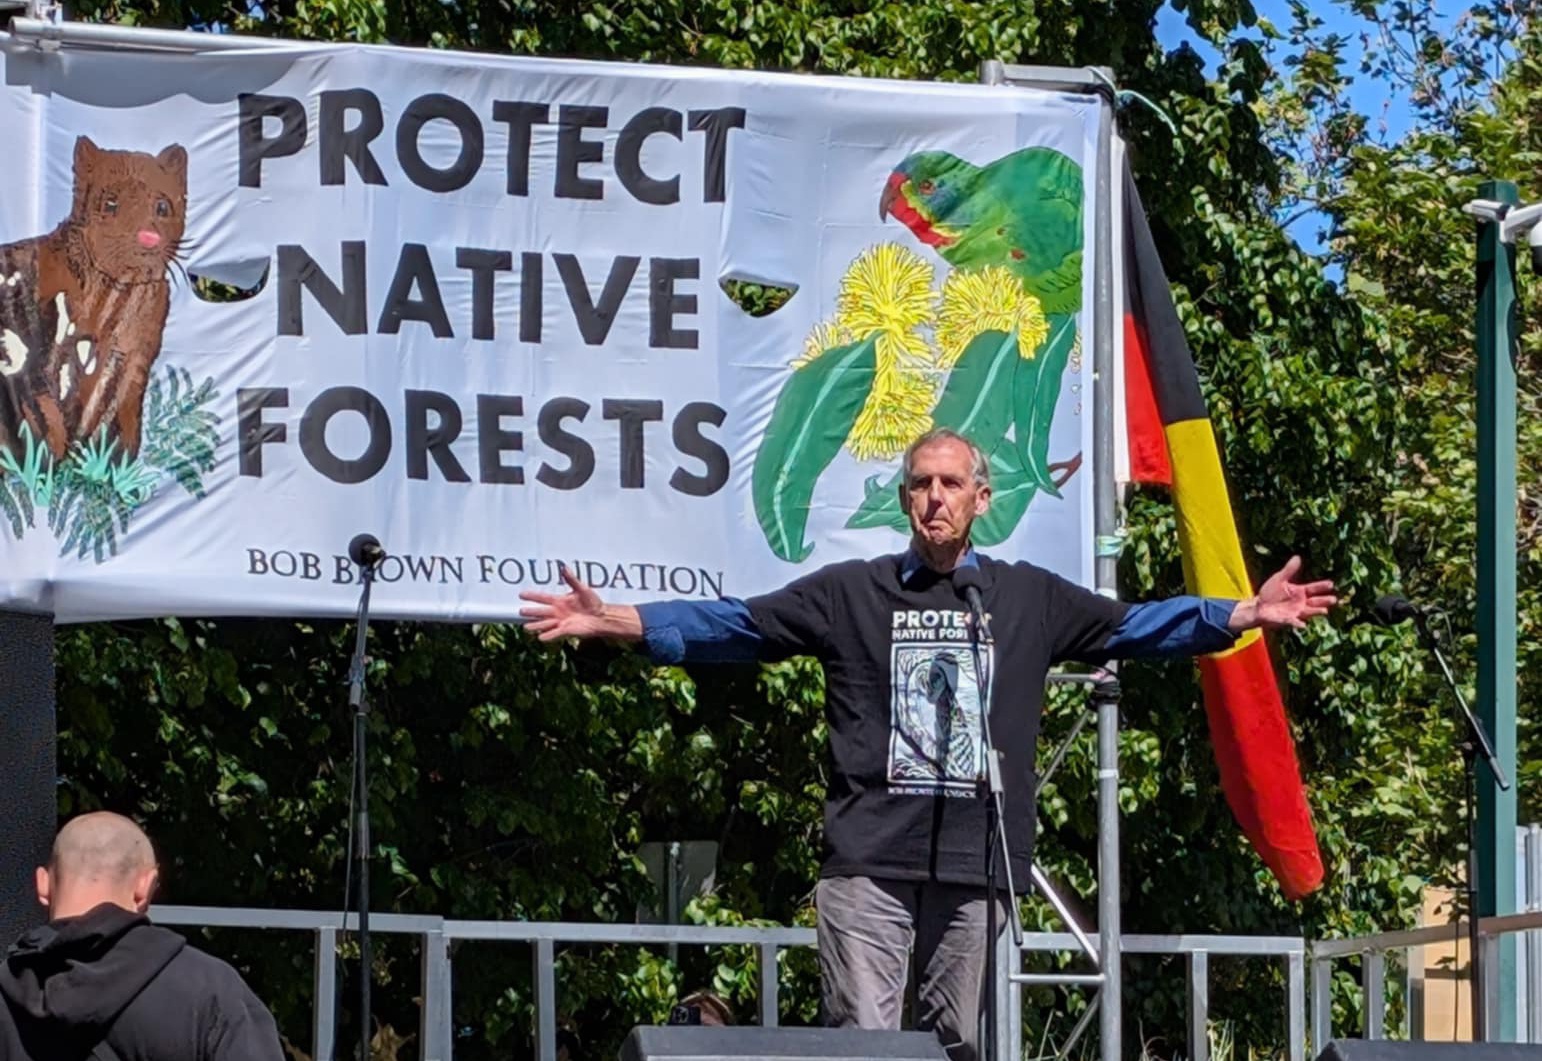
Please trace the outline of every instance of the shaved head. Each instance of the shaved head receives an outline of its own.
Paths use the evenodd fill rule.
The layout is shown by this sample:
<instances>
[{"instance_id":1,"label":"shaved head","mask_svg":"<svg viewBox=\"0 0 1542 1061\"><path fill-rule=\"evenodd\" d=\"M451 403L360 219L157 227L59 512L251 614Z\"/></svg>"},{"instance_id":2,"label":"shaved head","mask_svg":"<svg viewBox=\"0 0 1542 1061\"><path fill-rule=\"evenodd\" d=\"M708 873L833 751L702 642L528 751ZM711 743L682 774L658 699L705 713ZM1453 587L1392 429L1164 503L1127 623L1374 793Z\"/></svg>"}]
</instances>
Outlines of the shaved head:
<instances>
[{"instance_id":1,"label":"shaved head","mask_svg":"<svg viewBox=\"0 0 1542 1061\"><path fill-rule=\"evenodd\" d=\"M52 919L76 916L106 902L134 910L146 909L157 876L155 851L147 835L131 819L109 812L93 812L71 819L57 834L47 866L38 869L38 898L49 908Z\"/></svg>"}]
</instances>

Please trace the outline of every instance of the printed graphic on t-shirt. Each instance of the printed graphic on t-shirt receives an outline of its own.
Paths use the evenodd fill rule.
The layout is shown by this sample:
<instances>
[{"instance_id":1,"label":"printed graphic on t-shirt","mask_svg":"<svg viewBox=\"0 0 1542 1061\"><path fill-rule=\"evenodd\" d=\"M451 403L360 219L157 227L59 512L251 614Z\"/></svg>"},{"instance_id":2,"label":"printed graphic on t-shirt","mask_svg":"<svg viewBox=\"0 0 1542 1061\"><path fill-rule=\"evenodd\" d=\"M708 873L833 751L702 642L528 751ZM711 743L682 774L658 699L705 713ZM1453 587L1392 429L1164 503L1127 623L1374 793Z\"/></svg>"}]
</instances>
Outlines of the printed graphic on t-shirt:
<instances>
[{"instance_id":1,"label":"printed graphic on t-shirt","mask_svg":"<svg viewBox=\"0 0 1542 1061\"><path fill-rule=\"evenodd\" d=\"M985 769L975 650L968 639L967 614L949 611L895 612L891 653L891 730L888 772L890 791L904 794L973 796ZM991 645L978 648L988 676L991 670Z\"/></svg>"}]
</instances>

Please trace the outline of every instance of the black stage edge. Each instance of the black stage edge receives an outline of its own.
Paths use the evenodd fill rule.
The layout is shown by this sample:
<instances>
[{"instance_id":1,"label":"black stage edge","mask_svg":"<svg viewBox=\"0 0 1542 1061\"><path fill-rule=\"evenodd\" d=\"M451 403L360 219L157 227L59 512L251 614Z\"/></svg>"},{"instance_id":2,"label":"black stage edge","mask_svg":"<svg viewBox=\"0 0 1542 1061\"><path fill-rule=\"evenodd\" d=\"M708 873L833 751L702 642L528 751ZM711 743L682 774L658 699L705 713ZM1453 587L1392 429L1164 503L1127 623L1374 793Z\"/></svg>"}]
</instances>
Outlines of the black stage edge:
<instances>
[{"instance_id":1,"label":"black stage edge","mask_svg":"<svg viewBox=\"0 0 1542 1061\"><path fill-rule=\"evenodd\" d=\"M1347 1039L1330 1041L1319 1056L1318 1061L1542 1061L1542 1046L1502 1043L1416 1042Z\"/></svg>"},{"instance_id":2,"label":"black stage edge","mask_svg":"<svg viewBox=\"0 0 1542 1061\"><path fill-rule=\"evenodd\" d=\"M621 1047L618 1061L947 1061L947 1056L935 1035L929 1032L791 1027L723 1026L640 1026L633 1029Z\"/></svg>"},{"instance_id":3,"label":"black stage edge","mask_svg":"<svg viewBox=\"0 0 1542 1061\"><path fill-rule=\"evenodd\" d=\"M21 932L42 922L45 913L35 899L34 870L46 859L56 827L56 728L53 617L0 610L0 804L4 809L0 816L0 950L8 946Z\"/></svg>"}]
</instances>

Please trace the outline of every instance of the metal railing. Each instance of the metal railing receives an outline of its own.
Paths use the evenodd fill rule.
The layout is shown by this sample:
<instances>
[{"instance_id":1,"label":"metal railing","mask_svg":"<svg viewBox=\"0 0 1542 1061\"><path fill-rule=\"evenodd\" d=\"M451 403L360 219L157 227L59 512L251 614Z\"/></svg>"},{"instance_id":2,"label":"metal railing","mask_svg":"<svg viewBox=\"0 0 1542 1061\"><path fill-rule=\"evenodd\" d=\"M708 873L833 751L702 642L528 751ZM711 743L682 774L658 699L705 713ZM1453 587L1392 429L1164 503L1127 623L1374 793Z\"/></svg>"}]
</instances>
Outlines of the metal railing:
<instances>
[{"instance_id":1,"label":"metal railing","mask_svg":"<svg viewBox=\"0 0 1542 1061\"><path fill-rule=\"evenodd\" d=\"M1331 991L1332 963L1338 959L1361 958L1361 987L1363 995L1361 1035L1369 1040L1386 1038L1386 959L1388 953L1466 940L1466 920L1455 923L1314 943L1311 955L1312 1003L1311 1010L1312 1043L1322 1045L1332 1037ZM1483 960L1490 969L1498 969L1500 939L1507 935L1542 930L1542 911L1481 918L1478 927ZM1498 977L1486 979L1483 1003L1492 1029L1498 1027L1499 1007ZM1533 979L1528 985L1532 1013L1542 1004L1542 979ZM1542 1042L1542 1029L1532 1026L1522 1030L1522 1042ZM1410 1038L1421 1038L1421 1029L1410 1027Z\"/></svg>"},{"instance_id":2,"label":"metal railing","mask_svg":"<svg viewBox=\"0 0 1542 1061\"><path fill-rule=\"evenodd\" d=\"M1422 947L1434 945L1462 945L1468 941L1466 921L1315 943L1312 948L1312 1034L1314 1044L1326 1044L1332 1032L1330 987L1334 960L1360 957L1363 1001L1360 1033L1368 1039L1386 1038L1386 960L1389 952L1410 952L1405 959L1407 1036L1411 1039L1423 1038L1423 989L1425 976ZM1516 896L1521 912L1479 920L1481 958L1487 969L1499 970L1500 940L1517 934L1514 994L1517 1041L1542 1045L1542 826L1535 823L1516 828ZM1506 981L1497 975L1484 978L1484 1005L1489 1028L1498 1030ZM1470 998L1470 981L1459 989L1458 1008Z\"/></svg>"},{"instance_id":3,"label":"metal railing","mask_svg":"<svg viewBox=\"0 0 1542 1061\"><path fill-rule=\"evenodd\" d=\"M759 956L758 1023L767 1027L779 1024L779 958L785 948L815 946L815 930L808 928L448 920L435 915L371 914L371 933L418 936L422 984L418 1040L422 1061L451 1061L453 1036L451 941L470 940L529 944L535 1001L534 1029L537 1061L555 1061L557 1020L556 945L562 944L754 946ZM1208 968L1211 955L1284 959L1288 978L1284 1006L1290 1061L1304 1061L1306 941L1296 937L1128 935L1121 939L1120 952L1135 955L1175 955L1187 958L1189 1057L1194 1061L1208 1061L1209 992ZM314 1061L336 1061L337 937L348 928L337 911L238 909L157 905L150 913L155 922L170 926L309 932L313 937L313 1002L311 1055ZM1008 1061L1022 1061L1022 993L1011 986L1101 985L1102 973L1022 973L1022 957L1029 953L1080 951L1081 947L1072 933L1026 933L1021 951L1003 945L999 982ZM1095 994L1062 1049L1068 1051L1099 1009Z\"/></svg>"},{"instance_id":4,"label":"metal railing","mask_svg":"<svg viewBox=\"0 0 1542 1061\"><path fill-rule=\"evenodd\" d=\"M1306 1045L1306 941L1300 937L1208 935L1158 935L1128 934L1121 937L1121 954L1180 956L1186 958L1187 1000L1186 1028L1187 1056L1191 1061L1209 1061L1209 961L1212 956L1283 960L1286 977L1284 1004L1285 1030L1288 1061L1304 1061ZM1077 950L1077 938L1068 933L1040 933L1024 937L1023 953ZM1020 968L1001 970L1001 977L1023 985L1066 984L1066 975L1022 973ZM1088 1026L1097 1007L1096 994L1059 1049L1062 1056L1068 1055ZM1010 1027L1021 1029L1020 993L1009 993L1015 1004L1006 1019ZM1088 974L1079 981L1093 987L1101 986L1102 974ZM1013 1061L1019 1061L1021 1044L1015 1037L1019 1050L1011 1055Z\"/></svg>"}]
</instances>

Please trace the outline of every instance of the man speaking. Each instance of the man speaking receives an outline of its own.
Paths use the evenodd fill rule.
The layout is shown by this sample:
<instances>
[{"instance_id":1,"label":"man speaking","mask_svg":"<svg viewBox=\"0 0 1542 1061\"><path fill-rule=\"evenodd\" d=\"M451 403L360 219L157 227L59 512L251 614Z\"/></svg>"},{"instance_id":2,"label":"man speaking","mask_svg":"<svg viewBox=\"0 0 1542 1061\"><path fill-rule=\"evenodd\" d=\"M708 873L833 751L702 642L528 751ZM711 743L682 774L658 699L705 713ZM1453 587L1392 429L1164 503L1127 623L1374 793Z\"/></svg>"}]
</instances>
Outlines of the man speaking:
<instances>
[{"instance_id":1,"label":"man speaking","mask_svg":"<svg viewBox=\"0 0 1542 1061\"><path fill-rule=\"evenodd\" d=\"M979 1016L984 988L986 801L977 798L985 765L979 705L988 702L991 742L1002 753L1012 881L1030 880L1035 749L1047 673L1057 663L1219 652L1250 628L1300 628L1336 603L1331 581L1297 582L1300 561L1294 557L1249 600L1227 601L1185 596L1135 606L1106 599L1028 563L1007 564L981 555L970 546L970 526L990 505L988 462L977 446L953 431L938 428L916 439L903 458L900 500L913 532L904 554L832 564L777 591L747 600L673 601L633 606L608 605L567 571L568 594L523 593L526 627L545 641L577 637L642 641L655 662L776 660L798 655L814 655L825 668L830 761L821 877L815 893L824 1018L830 1025L898 1029L912 947L920 970L916 1026L935 1031L954 1061L977 1061ZM977 586L994 638L975 653L964 585ZM981 678L988 687L1011 695L981 696ZM1005 923L999 890L995 923Z\"/></svg>"}]
</instances>

